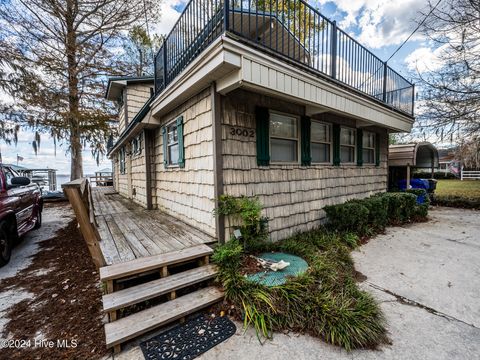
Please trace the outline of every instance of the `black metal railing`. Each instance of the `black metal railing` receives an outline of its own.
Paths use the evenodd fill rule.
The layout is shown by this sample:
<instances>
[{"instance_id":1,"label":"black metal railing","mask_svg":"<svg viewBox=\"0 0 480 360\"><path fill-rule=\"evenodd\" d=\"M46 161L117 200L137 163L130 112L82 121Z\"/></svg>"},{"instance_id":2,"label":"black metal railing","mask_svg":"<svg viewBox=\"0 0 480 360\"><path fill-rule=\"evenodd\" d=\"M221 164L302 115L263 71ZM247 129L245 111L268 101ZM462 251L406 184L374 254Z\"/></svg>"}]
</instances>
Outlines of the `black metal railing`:
<instances>
[{"instance_id":1,"label":"black metal railing","mask_svg":"<svg viewBox=\"0 0 480 360\"><path fill-rule=\"evenodd\" d=\"M165 40L155 59L155 88L157 93L162 90L209 45L219 36L225 32L235 34L238 39L256 47L261 48L292 63L323 75L407 114L413 115L414 99L414 85L392 69L384 62L342 30L303 0L191 0L185 8L179 19Z\"/></svg>"}]
</instances>

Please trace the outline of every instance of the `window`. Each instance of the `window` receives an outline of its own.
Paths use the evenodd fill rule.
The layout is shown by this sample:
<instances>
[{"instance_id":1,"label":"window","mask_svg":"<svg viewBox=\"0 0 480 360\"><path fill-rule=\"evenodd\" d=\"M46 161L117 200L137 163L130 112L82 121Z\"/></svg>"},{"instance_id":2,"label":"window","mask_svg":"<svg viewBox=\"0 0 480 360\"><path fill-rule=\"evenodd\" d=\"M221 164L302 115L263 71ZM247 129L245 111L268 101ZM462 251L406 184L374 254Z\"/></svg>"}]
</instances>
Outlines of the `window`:
<instances>
[{"instance_id":1,"label":"window","mask_svg":"<svg viewBox=\"0 0 480 360\"><path fill-rule=\"evenodd\" d=\"M363 142L362 146L363 158L363 163L366 164L374 164L375 162L375 144L376 138L375 133L369 132L363 132Z\"/></svg>"},{"instance_id":2,"label":"window","mask_svg":"<svg viewBox=\"0 0 480 360\"><path fill-rule=\"evenodd\" d=\"M177 124L178 123L174 122L168 125L166 130L167 132L167 165L178 165L179 154L178 133L177 128Z\"/></svg>"},{"instance_id":3,"label":"window","mask_svg":"<svg viewBox=\"0 0 480 360\"><path fill-rule=\"evenodd\" d=\"M341 127L340 134L340 159L341 163L355 163L356 139L356 130L349 128Z\"/></svg>"},{"instance_id":4,"label":"window","mask_svg":"<svg viewBox=\"0 0 480 360\"><path fill-rule=\"evenodd\" d=\"M141 143L142 139L142 134L140 134L134 138L131 143L132 149L132 155L140 155L142 151L142 147Z\"/></svg>"},{"instance_id":5,"label":"window","mask_svg":"<svg viewBox=\"0 0 480 360\"><path fill-rule=\"evenodd\" d=\"M315 121L311 121L311 157L313 163L327 163L331 162L331 128L329 124L319 122Z\"/></svg>"},{"instance_id":6,"label":"window","mask_svg":"<svg viewBox=\"0 0 480 360\"><path fill-rule=\"evenodd\" d=\"M283 115L270 112L270 146L271 162L298 162L298 118L293 116Z\"/></svg>"},{"instance_id":7,"label":"window","mask_svg":"<svg viewBox=\"0 0 480 360\"><path fill-rule=\"evenodd\" d=\"M125 174L126 166L126 162L125 155L126 157L125 148L126 147L122 147L119 152L119 166L120 174Z\"/></svg>"}]
</instances>

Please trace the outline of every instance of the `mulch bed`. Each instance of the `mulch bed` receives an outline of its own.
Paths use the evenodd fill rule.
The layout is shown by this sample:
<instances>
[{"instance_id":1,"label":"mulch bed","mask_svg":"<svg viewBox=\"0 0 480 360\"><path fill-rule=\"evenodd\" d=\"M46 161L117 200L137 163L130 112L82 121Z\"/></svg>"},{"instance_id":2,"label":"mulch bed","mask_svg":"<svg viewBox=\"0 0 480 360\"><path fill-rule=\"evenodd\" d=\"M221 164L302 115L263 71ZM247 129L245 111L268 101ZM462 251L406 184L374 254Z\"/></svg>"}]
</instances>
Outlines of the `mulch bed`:
<instances>
[{"instance_id":1,"label":"mulch bed","mask_svg":"<svg viewBox=\"0 0 480 360\"><path fill-rule=\"evenodd\" d=\"M258 262L254 257L247 255L243 257L240 268L240 271L242 275L247 275L254 274L261 271L265 271L265 270Z\"/></svg>"},{"instance_id":2,"label":"mulch bed","mask_svg":"<svg viewBox=\"0 0 480 360\"><path fill-rule=\"evenodd\" d=\"M11 289L23 289L34 294L33 299L23 300L9 309L6 315L10 320L6 326L4 334L0 337L31 341L30 347L20 349L6 348L1 350L1 359L95 359L104 356L107 352L103 327L103 318L101 301L102 291L99 276L93 263L85 243L77 227L76 221L72 220L66 227L59 230L54 238L39 243L39 250L33 258L33 263L14 277L0 281L0 291ZM53 347L34 346L35 337L55 342ZM58 345L56 341L67 341L71 347L65 347L65 343Z\"/></svg>"}]
</instances>

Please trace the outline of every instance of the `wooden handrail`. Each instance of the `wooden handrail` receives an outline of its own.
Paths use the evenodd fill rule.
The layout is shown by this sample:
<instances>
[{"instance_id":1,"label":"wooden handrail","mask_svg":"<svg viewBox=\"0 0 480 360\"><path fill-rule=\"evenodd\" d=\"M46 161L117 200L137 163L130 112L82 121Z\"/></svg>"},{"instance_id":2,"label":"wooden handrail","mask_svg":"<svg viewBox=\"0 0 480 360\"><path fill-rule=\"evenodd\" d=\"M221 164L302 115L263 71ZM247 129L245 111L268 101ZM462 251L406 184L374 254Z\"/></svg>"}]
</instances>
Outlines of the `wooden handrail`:
<instances>
[{"instance_id":1,"label":"wooden handrail","mask_svg":"<svg viewBox=\"0 0 480 360\"><path fill-rule=\"evenodd\" d=\"M95 219L91 192L91 188L87 179L83 178L72 181L68 183L62 184L62 188L73 209L83 237L87 245L88 249L97 269L98 269L106 264L99 246L100 237L97 230Z\"/></svg>"}]
</instances>

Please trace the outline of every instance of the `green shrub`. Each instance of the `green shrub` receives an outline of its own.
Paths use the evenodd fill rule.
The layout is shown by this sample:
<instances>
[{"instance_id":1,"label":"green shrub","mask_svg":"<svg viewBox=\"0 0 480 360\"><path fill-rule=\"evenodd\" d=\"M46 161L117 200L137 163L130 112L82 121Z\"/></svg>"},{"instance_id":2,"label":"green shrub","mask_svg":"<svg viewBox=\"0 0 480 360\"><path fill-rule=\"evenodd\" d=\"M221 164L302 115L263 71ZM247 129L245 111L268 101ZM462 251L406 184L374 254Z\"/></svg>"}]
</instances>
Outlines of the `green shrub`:
<instances>
[{"instance_id":1,"label":"green shrub","mask_svg":"<svg viewBox=\"0 0 480 360\"><path fill-rule=\"evenodd\" d=\"M243 254L243 248L241 244L236 239L232 239L226 243L221 245L216 248L212 258L213 261L218 264L223 268L229 269L238 267L241 261Z\"/></svg>"},{"instance_id":2,"label":"green shrub","mask_svg":"<svg viewBox=\"0 0 480 360\"><path fill-rule=\"evenodd\" d=\"M385 193L383 196L387 199L388 203L388 207L389 221L390 224L400 224L410 220L415 210L416 204L416 195L404 192L398 192L394 193Z\"/></svg>"},{"instance_id":3,"label":"green shrub","mask_svg":"<svg viewBox=\"0 0 480 360\"><path fill-rule=\"evenodd\" d=\"M359 201L353 201L338 205L326 206L324 209L329 220L328 226L334 231L343 232L352 232L363 235L366 232L368 223L368 216L369 212L368 208Z\"/></svg>"},{"instance_id":4,"label":"green shrub","mask_svg":"<svg viewBox=\"0 0 480 360\"><path fill-rule=\"evenodd\" d=\"M343 233L342 239L350 248L354 249L359 245L360 241L359 237L357 234L348 232L344 234Z\"/></svg>"},{"instance_id":5,"label":"green shrub","mask_svg":"<svg viewBox=\"0 0 480 360\"><path fill-rule=\"evenodd\" d=\"M399 224L418 218L424 219L428 210L428 205L417 209L416 201L417 197L414 193L397 192L393 193L385 193L377 194L368 198L351 200L346 203L324 207L327 217L327 227L332 230L343 233L350 232L362 236L366 235L370 236L383 230L387 224ZM420 190L419 194L424 192L424 190Z\"/></svg>"},{"instance_id":6,"label":"green shrub","mask_svg":"<svg viewBox=\"0 0 480 360\"><path fill-rule=\"evenodd\" d=\"M445 179L456 179L459 177L455 175L456 174L441 172L443 171L436 171L434 174L434 179L444 180ZM431 178L431 173L414 173L412 177L414 178L427 179Z\"/></svg>"},{"instance_id":7,"label":"green shrub","mask_svg":"<svg viewBox=\"0 0 480 360\"><path fill-rule=\"evenodd\" d=\"M463 197L465 196L445 195L435 195L433 203L438 206L443 206L460 208L469 209L475 209L480 210L480 199L471 198L471 199Z\"/></svg>"},{"instance_id":8,"label":"green shrub","mask_svg":"<svg viewBox=\"0 0 480 360\"><path fill-rule=\"evenodd\" d=\"M408 193L411 193L417 196L417 197L421 196L425 197L424 198L425 203L429 204L430 203L430 199L428 193L425 189L410 189L405 191Z\"/></svg>"},{"instance_id":9,"label":"green shrub","mask_svg":"<svg viewBox=\"0 0 480 360\"><path fill-rule=\"evenodd\" d=\"M417 221L423 221L427 219L428 215L428 211L429 205L428 203L423 203L425 204L417 204L412 215L412 220Z\"/></svg>"},{"instance_id":10,"label":"green shrub","mask_svg":"<svg viewBox=\"0 0 480 360\"><path fill-rule=\"evenodd\" d=\"M261 214L262 206L257 198L235 197L228 195L221 195L218 200L219 206L214 211L215 216L232 216L232 217L240 220L242 224L239 228L246 248L253 248L257 246L257 243L261 243L266 240L268 232L268 218L262 217Z\"/></svg>"},{"instance_id":11,"label":"green shrub","mask_svg":"<svg viewBox=\"0 0 480 360\"><path fill-rule=\"evenodd\" d=\"M379 194L362 200L362 204L369 210L368 218L368 222L371 227L373 227L372 231L381 231L385 228L388 223L389 216L388 213L388 199L383 196L383 194Z\"/></svg>"}]
</instances>

